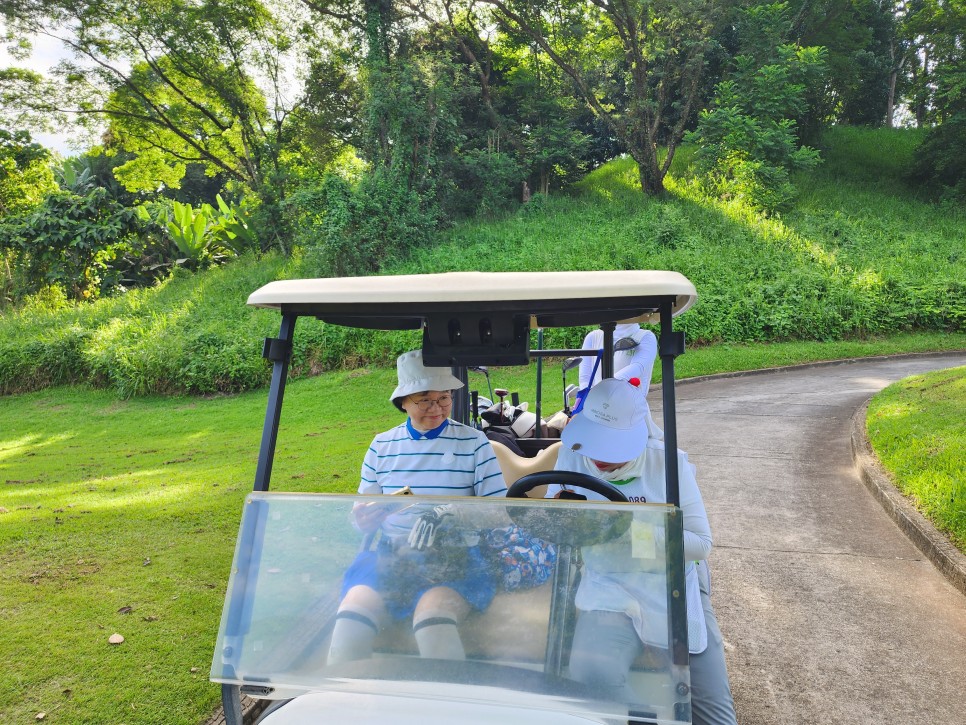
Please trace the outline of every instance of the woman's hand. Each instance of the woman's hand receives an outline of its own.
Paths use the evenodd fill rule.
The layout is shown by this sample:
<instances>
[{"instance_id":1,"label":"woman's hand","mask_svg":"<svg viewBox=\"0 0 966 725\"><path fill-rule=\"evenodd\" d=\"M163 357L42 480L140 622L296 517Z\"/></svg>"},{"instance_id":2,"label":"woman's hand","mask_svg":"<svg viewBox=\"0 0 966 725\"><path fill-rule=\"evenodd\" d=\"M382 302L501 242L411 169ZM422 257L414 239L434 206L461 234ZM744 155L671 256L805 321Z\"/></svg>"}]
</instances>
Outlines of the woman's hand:
<instances>
[{"instance_id":1,"label":"woman's hand","mask_svg":"<svg viewBox=\"0 0 966 725\"><path fill-rule=\"evenodd\" d=\"M374 531L378 528L389 513L389 508L376 502L369 502L354 504L352 511L357 528L364 533L370 533Z\"/></svg>"}]
</instances>

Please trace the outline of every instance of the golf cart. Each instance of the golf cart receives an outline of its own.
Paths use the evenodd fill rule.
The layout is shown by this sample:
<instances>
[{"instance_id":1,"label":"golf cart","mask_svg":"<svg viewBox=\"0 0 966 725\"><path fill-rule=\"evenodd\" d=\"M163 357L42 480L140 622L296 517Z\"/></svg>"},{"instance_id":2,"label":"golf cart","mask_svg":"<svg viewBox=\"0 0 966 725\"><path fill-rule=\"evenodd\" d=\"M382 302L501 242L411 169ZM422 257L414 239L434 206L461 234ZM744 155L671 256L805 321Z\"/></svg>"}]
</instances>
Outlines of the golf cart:
<instances>
[{"instance_id":1,"label":"golf cart","mask_svg":"<svg viewBox=\"0 0 966 725\"><path fill-rule=\"evenodd\" d=\"M672 317L688 309L697 297L693 285L679 273L660 271L470 273L276 281L252 293L247 303L281 312L280 335L265 340L264 353L274 367L253 492L246 499L210 676L221 686L227 724L242 725L241 694L273 701L256 721L265 725L358 722L428 723L441 722L616 723L691 723L682 513L679 507L677 456L666 456L667 504L628 503L614 486L589 476L552 471L559 438L530 438L524 457L496 450L509 490L506 498L377 496L269 492L269 487L295 325L298 317L314 317L326 323L382 330L421 330L424 363L448 367L464 383L472 366L526 365L532 358L580 356L588 351L530 349L533 328L600 325L604 336L603 377L612 377L615 323L630 320L659 323L665 446L675 451L674 358L684 351L683 333L673 332ZM366 502L392 510L440 505L441 499L459 509L460 527L481 533L499 519L553 546L556 559L549 580L526 589L498 592L486 610L472 614L459 626L467 658L459 661L419 658L409 626L389 627L378 634L374 657L330 666L326 657L343 575L359 551L372 547L372 538L351 525L352 505ZM569 678L568 659L575 618L574 597L586 548L615 557L627 570L647 573L656 607L646 613L653 636L632 671L634 702L608 700L594 687ZM541 494L551 482L602 493L608 502L544 499ZM469 395L454 396L453 419L469 423ZM369 440L359 440L360 459Z\"/></svg>"}]
</instances>

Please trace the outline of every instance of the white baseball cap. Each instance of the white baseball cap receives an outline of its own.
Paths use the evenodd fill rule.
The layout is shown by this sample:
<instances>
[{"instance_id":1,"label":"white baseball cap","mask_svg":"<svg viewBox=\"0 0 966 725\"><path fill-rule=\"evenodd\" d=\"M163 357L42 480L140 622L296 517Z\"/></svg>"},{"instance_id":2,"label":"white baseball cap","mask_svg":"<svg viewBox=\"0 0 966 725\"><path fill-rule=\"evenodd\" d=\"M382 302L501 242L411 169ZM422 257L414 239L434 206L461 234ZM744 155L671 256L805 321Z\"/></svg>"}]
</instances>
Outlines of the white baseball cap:
<instances>
[{"instance_id":1,"label":"white baseball cap","mask_svg":"<svg viewBox=\"0 0 966 725\"><path fill-rule=\"evenodd\" d=\"M462 388L464 384L452 374L449 368L441 367L426 367L423 363L422 350L415 350L400 355L397 359L397 371L398 383L390 398L391 402L398 408L402 409L399 401L409 395L421 392L434 391L444 391Z\"/></svg>"},{"instance_id":2,"label":"white baseball cap","mask_svg":"<svg viewBox=\"0 0 966 725\"><path fill-rule=\"evenodd\" d=\"M601 381L588 392L582 408L565 427L561 435L562 445L594 460L610 463L623 463L636 459L643 451L647 443L649 410L645 397L646 393L638 378L626 380L611 378Z\"/></svg>"}]
</instances>

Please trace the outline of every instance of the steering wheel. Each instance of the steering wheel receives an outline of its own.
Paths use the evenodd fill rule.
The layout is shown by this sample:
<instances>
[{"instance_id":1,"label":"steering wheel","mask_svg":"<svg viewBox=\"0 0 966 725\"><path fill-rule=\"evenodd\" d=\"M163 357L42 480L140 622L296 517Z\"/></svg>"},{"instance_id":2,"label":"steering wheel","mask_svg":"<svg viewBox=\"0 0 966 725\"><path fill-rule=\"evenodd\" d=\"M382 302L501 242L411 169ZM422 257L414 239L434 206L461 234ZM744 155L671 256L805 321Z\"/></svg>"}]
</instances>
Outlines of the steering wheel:
<instances>
[{"instance_id":1,"label":"steering wheel","mask_svg":"<svg viewBox=\"0 0 966 725\"><path fill-rule=\"evenodd\" d=\"M613 502L628 502L627 498L622 491L612 484L587 474L568 471L542 471L523 476L511 485L506 494L506 498L523 498L531 490L541 485L562 484L594 492Z\"/></svg>"},{"instance_id":2,"label":"steering wheel","mask_svg":"<svg viewBox=\"0 0 966 725\"><path fill-rule=\"evenodd\" d=\"M538 538L560 544L575 546L586 546L609 542L623 535L631 525L633 515L630 510L600 510L564 504L576 502L529 499L532 503L528 505L507 506L507 515L519 526ZM628 503L626 496L612 484L583 473L560 471L545 471L524 476L511 485L507 493L507 498L524 498L524 494L538 486L552 484L563 484L595 492L614 502Z\"/></svg>"}]
</instances>

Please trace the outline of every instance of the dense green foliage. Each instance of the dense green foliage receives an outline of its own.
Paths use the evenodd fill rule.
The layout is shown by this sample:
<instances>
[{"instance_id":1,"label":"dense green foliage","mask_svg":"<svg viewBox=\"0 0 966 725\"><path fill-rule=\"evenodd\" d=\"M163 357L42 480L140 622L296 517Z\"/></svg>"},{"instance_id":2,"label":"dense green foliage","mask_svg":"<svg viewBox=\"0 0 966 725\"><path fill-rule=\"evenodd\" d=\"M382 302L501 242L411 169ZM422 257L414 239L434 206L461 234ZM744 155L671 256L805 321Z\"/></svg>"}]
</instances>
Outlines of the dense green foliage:
<instances>
[{"instance_id":1,"label":"dense green foliage","mask_svg":"<svg viewBox=\"0 0 966 725\"><path fill-rule=\"evenodd\" d=\"M738 26L739 52L733 59L733 67L727 77L717 85L711 108L700 113L696 130L686 137L697 146L696 165L703 174L702 183L710 193L724 199L742 199L748 207L768 212L787 208L795 193L789 172L814 168L820 157L815 150L801 144L796 119L809 116L808 89L822 84L826 75L825 49L818 47L804 48L782 43L782 33L787 24L787 4L752 7L740 13Z\"/></svg>"},{"instance_id":2,"label":"dense green foliage","mask_svg":"<svg viewBox=\"0 0 966 725\"><path fill-rule=\"evenodd\" d=\"M118 286L122 265L117 262L140 243L139 226L135 209L118 204L104 187L90 187L80 193L64 190L47 195L39 206L30 212L0 221L0 231L6 238L5 244L14 252L22 279L20 293L31 293L49 285L57 285L66 290L74 300L93 298Z\"/></svg>"},{"instance_id":3,"label":"dense green foliage","mask_svg":"<svg viewBox=\"0 0 966 725\"><path fill-rule=\"evenodd\" d=\"M802 192L793 208L781 218L763 218L738 202L716 202L689 179L685 155L680 153L669 198L657 201L640 196L633 160L617 160L593 172L567 196L536 196L529 205L498 220L459 223L430 246L421 247L386 265L392 274L460 270L675 269L692 278L699 292L699 302L680 322L691 343L859 339L913 330L964 332L966 318L966 247L963 243L964 212L953 208L939 209L910 195L899 178L919 139L911 132L837 129L825 136L822 151L827 163L797 181ZM155 392L209 392L245 390L267 382L269 365L258 357L262 338L277 333L278 315L245 307L246 295L272 279L315 276L320 270L314 257L249 256L200 275L179 274L160 285L89 305L59 305L39 297L26 309L0 317L0 389L8 394L66 382L94 381L127 396ZM300 323L292 373L296 376L372 363L387 363L417 342L415 335L354 330L306 320ZM547 344L564 347L579 345L579 332L559 341L551 330Z\"/></svg>"},{"instance_id":4,"label":"dense green foliage","mask_svg":"<svg viewBox=\"0 0 966 725\"><path fill-rule=\"evenodd\" d=\"M929 77L930 82L922 87L938 120L943 122L931 128L918 152L908 177L916 183L926 185L951 202L966 203L966 4L959 2L940 2L936 0L926 0L916 4L917 10L908 20L908 27L922 38L928 38L928 49L934 68Z\"/></svg>"},{"instance_id":5,"label":"dense green foliage","mask_svg":"<svg viewBox=\"0 0 966 725\"><path fill-rule=\"evenodd\" d=\"M31 39L59 27L70 56L45 75L25 68L0 68L0 125L51 131L57 124L74 123L98 137L99 145L72 162L97 189L78 189L61 179L59 192L50 182L45 155L21 132L0 142L0 242L4 259L0 305L19 305L24 297L54 283L71 297L87 299L152 284L175 266L203 267L244 251L302 251L315 274L380 274L461 220L515 211L533 195L556 193L602 163L625 153L636 162L638 190L660 197L684 135L693 130L697 182L712 196L769 213L790 211L796 190L792 174L814 167L821 133L833 123L892 125L898 117L934 126L906 166L909 183L954 206L962 200L964 171L963 14L958 4L935 0L842 0L761 2L657 0L588 4L571 0L493 0L426 3L409 0L313 0L292 4L245 0L92 0L0 0L13 58L22 59Z\"/></svg>"},{"instance_id":6,"label":"dense green foliage","mask_svg":"<svg viewBox=\"0 0 966 725\"><path fill-rule=\"evenodd\" d=\"M966 458L962 455L966 447L966 368L955 368L909 378L893 384L875 396L869 404L867 415L867 431L874 451L901 491L912 499L919 510L925 515L961 549L966 548Z\"/></svg>"},{"instance_id":7,"label":"dense green foliage","mask_svg":"<svg viewBox=\"0 0 966 725\"><path fill-rule=\"evenodd\" d=\"M31 139L30 134L22 130L12 133L0 127L0 218L20 212L29 210L41 203L46 195L56 189L53 172L48 163L50 152Z\"/></svg>"}]
</instances>

